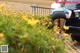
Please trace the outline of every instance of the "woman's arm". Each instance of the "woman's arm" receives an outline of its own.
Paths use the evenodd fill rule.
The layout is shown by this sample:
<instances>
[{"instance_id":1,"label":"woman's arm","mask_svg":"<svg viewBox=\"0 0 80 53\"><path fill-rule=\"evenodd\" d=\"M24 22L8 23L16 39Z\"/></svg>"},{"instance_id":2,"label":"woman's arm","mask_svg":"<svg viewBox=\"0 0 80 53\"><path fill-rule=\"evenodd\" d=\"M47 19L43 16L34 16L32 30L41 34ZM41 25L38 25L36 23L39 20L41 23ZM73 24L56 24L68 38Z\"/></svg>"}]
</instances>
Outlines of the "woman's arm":
<instances>
[{"instance_id":1,"label":"woman's arm","mask_svg":"<svg viewBox=\"0 0 80 53\"><path fill-rule=\"evenodd\" d=\"M69 14L69 18L71 16L72 12L71 10L68 10Z\"/></svg>"},{"instance_id":2,"label":"woman's arm","mask_svg":"<svg viewBox=\"0 0 80 53\"><path fill-rule=\"evenodd\" d=\"M71 10L67 10L68 12L68 14L66 14L66 18L70 18L72 13L72 11Z\"/></svg>"}]
</instances>

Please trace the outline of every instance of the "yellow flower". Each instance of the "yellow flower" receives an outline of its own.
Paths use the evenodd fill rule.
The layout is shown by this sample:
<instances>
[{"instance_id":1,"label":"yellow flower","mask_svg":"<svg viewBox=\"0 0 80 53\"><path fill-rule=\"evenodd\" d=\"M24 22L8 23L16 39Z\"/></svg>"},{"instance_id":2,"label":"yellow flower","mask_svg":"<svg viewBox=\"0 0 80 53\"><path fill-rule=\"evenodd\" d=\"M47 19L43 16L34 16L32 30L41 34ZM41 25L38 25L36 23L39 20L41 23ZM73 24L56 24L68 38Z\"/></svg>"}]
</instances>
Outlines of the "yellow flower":
<instances>
[{"instance_id":1,"label":"yellow flower","mask_svg":"<svg viewBox=\"0 0 80 53\"><path fill-rule=\"evenodd\" d=\"M46 20L48 20L47 16L45 19Z\"/></svg>"},{"instance_id":2,"label":"yellow flower","mask_svg":"<svg viewBox=\"0 0 80 53\"><path fill-rule=\"evenodd\" d=\"M56 26L55 25L53 31L55 32L53 33L60 34L59 31L60 31L59 27Z\"/></svg>"},{"instance_id":3,"label":"yellow flower","mask_svg":"<svg viewBox=\"0 0 80 53\"><path fill-rule=\"evenodd\" d=\"M33 18L28 20L28 24L32 25L30 26L34 26L40 21L38 20L34 20Z\"/></svg>"},{"instance_id":4,"label":"yellow flower","mask_svg":"<svg viewBox=\"0 0 80 53\"><path fill-rule=\"evenodd\" d=\"M4 34L2 33L0 33L0 39L3 38L4 38Z\"/></svg>"},{"instance_id":5,"label":"yellow flower","mask_svg":"<svg viewBox=\"0 0 80 53\"><path fill-rule=\"evenodd\" d=\"M54 40L56 40L52 37L51 39Z\"/></svg>"},{"instance_id":6,"label":"yellow flower","mask_svg":"<svg viewBox=\"0 0 80 53\"><path fill-rule=\"evenodd\" d=\"M1 12L2 12L1 8L0 11Z\"/></svg>"},{"instance_id":7,"label":"yellow flower","mask_svg":"<svg viewBox=\"0 0 80 53\"><path fill-rule=\"evenodd\" d=\"M5 3L1 4L0 3L0 8L3 8L5 5Z\"/></svg>"},{"instance_id":8,"label":"yellow flower","mask_svg":"<svg viewBox=\"0 0 80 53\"><path fill-rule=\"evenodd\" d=\"M66 47L65 50L66 51L67 51Z\"/></svg>"},{"instance_id":9,"label":"yellow flower","mask_svg":"<svg viewBox=\"0 0 80 53\"><path fill-rule=\"evenodd\" d=\"M67 44L71 45L72 44L69 40L67 43Z\"/></svg>"},{"instance_id":10,"label":"yellow flower","mask_svg":"<svg viewBox=\"0 0 80 53\"><path fill-rule=\"evenodd\" d=\"M7 6L7 10L12 11L12 9L8 7Z\"/></svg>"},{"instance_id":11,"label":"yellow flower","mask_svg":"<svg viewBox=\"0 0 80 53\"><path fill-rule=\"evenodd\" d=\"M51 23L53 22L49 22L49 25L53 24Z\"/></svg>"},{"instance_id":12,"label":"yellow flower","mask_svg":"<svg viewBox=\"0 0 80 53\"><path fill-rule=\"evenodd\" d=\"M15 11L13 10L10 12L15 13Z\"/></svg>"},{"instance_id":13,"label":"yellow flower","mask_svg":"<svg viewBox=\"0 0 80 53\"><path fill-rule=\"evenodd\" d=\"M22 16L22 18L26 21L29 19L25 16Z\"/></svg>"},{"instance_id":14,"label":"yellow flower","mask_svg":"<svg viewBox=\"0 0 80 53\"><path fill-rule=\"evenodd\" d=\"M60 34L59 31L56 31L56 34Z\"/></svg>"},{"instance_id":15,"label":"yellow flower","mask_svg":"<svg viewBox=\"0 0 80 53\"><path fill-rule=\"evenodd\" d=\"M52 49L55 49L55 46L52 46Z\"/></svg>"},{"instance_id":16,"label":"yellow flower","mask_svg":"<svg viewBox=\"0 0 80 53\"><path fill-rule=\"evenodd\" d=\"M22 39L27 39L28 38L28 34L24 34L23 36L18 36Z\"/></svg>"},{"instance_id":17,"label":"yellow flower","mask_svg":"<svg viewBox=\"0 0 80 53\"><path fill-rule=\"evenodd\" d=\"M38 30L39 33L41 33L41 30Z\"/></svg>"},{"instance_id":18,"label":"yellow flower","mask_svg":"<svg viewBox=\"0 0 80 53\"><path fill-rule=\"evenodd\" d=\"M46 26L46 23L42 23L42 26Z\"/></svg>"},{"instance_id":19,"label":"yellow flower","mask_svg":"<svg viewBox=\"0 0 80 53\"><path fill-rule=\"evenodd\" d=\"M64 29L67 30L70 28L68 26L64 26Z\"/></svg>"},{"instance_id":20,"label":"yellow flower","mask_svg":"<svg viewBox=\"0 0 80 53\"><path fill-rule=\"evenodd\" d=\"M70 35L65 33L64 34L63 33L64 37L68 37Z\"/></svg>"},{"instance_id":21,"label":"yellow flower","mask_svg":"<svg viewBox=\"0 0 80 53\"><path fill-rule=\"evenodd\" d=\"M28 38L28 35L24 35L23 37L24 39Z\"/></svg>"}]
</instances>

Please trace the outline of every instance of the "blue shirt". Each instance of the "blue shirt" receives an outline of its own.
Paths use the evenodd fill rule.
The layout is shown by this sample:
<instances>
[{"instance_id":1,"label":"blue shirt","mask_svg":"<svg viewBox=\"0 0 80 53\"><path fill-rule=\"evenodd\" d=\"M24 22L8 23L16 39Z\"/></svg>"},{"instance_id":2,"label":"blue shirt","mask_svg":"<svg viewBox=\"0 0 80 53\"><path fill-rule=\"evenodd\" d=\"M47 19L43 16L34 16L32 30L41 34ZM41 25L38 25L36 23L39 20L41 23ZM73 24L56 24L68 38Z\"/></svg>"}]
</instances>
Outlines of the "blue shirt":
<instances>
[{"instance_id":1,"label":"blue shirt","mask_svg":"<svg viewBox=\"0 0 80 53\"><path fill-rule=\"evenodd\" d=\"M66 15L68 13L68 9L64 8L66 7L60 7L62 8L52 9L52 13L56 11L63 11Z\"/></svg>"}]
</instances>

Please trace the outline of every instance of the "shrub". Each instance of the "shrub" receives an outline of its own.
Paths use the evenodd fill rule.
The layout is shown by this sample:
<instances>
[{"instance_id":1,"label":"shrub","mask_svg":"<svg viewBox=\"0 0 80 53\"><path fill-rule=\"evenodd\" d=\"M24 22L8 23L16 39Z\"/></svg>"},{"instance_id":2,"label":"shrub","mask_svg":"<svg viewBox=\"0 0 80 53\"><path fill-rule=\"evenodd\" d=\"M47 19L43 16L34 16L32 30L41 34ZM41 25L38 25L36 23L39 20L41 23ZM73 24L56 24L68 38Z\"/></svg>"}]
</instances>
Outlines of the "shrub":
<instances>
[{"instance_id":1,"label":"shrub","mask_svg":"<svg viewBox=\"0 0 80 53\"><path fill-rule=\"evenodd\" d=\"M14 53L15 50L15 53L53 53L51 52L56 53L64 53L64 47L65 49L64 45L61 40L55 37L54 34L55 34L52 30L48 30L46 26L43 26L43 22L47 22L48 22L48 18L46 18L46 21L44 21L45 19L45 17L41 18L38 16L34 16L31 14L27 14L22 12L18 12L7 10L6 13L7 11L7 15L4 10L2 10L4 8L1 8L2 12L1 10L0 15L0 40L1 38L0 42L1 40L0 44L8 44L9 46L9 53ZM35 18L38 17L40 18Z\"/></svg>"}]
</instances>

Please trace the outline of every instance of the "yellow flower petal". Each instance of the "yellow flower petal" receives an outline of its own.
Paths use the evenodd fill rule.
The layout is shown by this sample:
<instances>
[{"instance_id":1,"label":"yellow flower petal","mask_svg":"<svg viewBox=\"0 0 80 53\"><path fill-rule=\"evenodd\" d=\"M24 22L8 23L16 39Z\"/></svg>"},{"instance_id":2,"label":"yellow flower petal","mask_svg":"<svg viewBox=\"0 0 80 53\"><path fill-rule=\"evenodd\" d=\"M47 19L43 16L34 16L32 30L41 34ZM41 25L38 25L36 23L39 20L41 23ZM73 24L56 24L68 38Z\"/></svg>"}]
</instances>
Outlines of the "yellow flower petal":
<instances>
[{"instance_id":1,"label":"yellow flower petal","mask_svg":"<svg viewBox=\"0 0 80 53\"><path fill-rule=\"evenodd\" d=\"M0 8L3 8L5 5L5 3L1 3L3 4L0 4Z\"/></svg>"},{"instance_id":2,"label":"yellow flower petal","mask_svg":"<svg viewBox=\"0 0 80 53\"><path fill-rule=\"evenodd\" d=\"M22 16L22 18L26 21L29 19L25 16Z\"/></svg>"},{"instance_id":3,"label":"yellow flower petal","mask_svg":"<svg viewBox=\"0 0 80 53\"><path fill-rule=\"evenodd\" d=\"M70 28L68 26L64 26L64 29L67 30Z\"/></svg>"},{"instance_id":4,"label":"yellow flower petal","mask_svg":"<svg viewBox=\"0 0 80 53\"><path fill-rule=\"evenodd\" d=\"M28 19L28 24L32 25L30 26L35 26L39 21L40 20L35 20L32 18L33 19Z\"/></svg>"},{"instance_id":5,"label":"yellow flower petal","mask_svg":"<svg viewBox=\"0 0 80 53\"><path fill-rule=\"evenodd\" d=\"M0 39L3 38L4 38L4 34L2 33L0 33Z\"/></svg>"},{"instance_id":6,"label":"yellow flower petal","mask_svg":"<svg viewBox=\"0 0 80 53\"><path fill-rule=\"evenodd\" d=\"M55 49L55 46L52 46L52 49Z\"/></svg>"},{"instance_id":7,"label":"yellow flower petal","mask_svg":"<svg viewBox=\"0 0 80 53\"><path fill-rule=\"evenodd\" d=\"M70 35L65 33L64 34L63 33L64 37L68 37Z\"/></svg>"}]
</instances>

